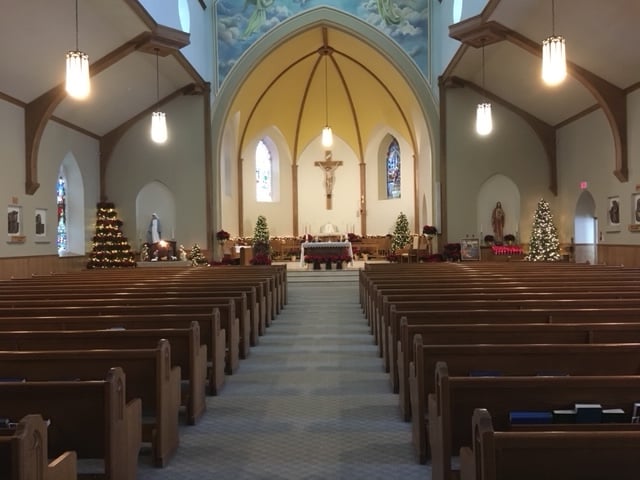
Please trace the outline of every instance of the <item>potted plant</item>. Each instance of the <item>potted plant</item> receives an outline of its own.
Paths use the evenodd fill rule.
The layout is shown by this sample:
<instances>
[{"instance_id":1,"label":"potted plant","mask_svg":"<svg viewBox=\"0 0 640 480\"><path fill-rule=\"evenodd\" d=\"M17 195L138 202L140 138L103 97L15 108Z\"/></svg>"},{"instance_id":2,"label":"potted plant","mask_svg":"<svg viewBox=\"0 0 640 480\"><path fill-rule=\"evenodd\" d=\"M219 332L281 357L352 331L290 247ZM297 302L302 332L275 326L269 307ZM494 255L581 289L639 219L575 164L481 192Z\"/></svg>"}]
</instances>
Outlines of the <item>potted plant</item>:
<instances>
[{"instance_id":1,"label":"potted plant","mask_svg":"<svg viewBox=\"0 0 640 480\"><path fill-rule=\"evenodd\" d=\"M223 244L224 242L230 238L230 234L224 230L222 229L216 233L216 239L217 239L219 243Z\"/></svg>"},{"instance_id":2,"label":"potted plant","mask_svg":"<svg viewBox=\"0 0 640 480\"><path fill-rule=\"evenodd\" d=\"M434 226L428 225L424 225L422 231L423 235L429 236L437 235L438 231L436 227Z\"/></svg>"},{"instance_id":3,"label":"potted plant","mask_svg":"<svg viewBox=\"0 0 640 480\"><path fill-rule=\"evenodd\" d=\"M489 234L488 234L484 236L484 241L487 245L491 245L493 244L495 239L493 235Z\"/></svg>"}]
</instances>

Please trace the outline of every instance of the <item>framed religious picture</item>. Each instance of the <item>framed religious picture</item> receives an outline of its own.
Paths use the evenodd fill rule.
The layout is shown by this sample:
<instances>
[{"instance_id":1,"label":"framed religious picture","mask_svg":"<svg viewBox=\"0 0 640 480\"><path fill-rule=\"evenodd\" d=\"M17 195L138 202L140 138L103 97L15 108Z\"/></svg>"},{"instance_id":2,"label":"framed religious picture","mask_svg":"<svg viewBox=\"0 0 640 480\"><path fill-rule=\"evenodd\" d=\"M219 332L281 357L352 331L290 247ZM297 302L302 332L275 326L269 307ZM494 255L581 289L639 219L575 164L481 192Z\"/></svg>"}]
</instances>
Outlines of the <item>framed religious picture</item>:
<instances>
[{"instance_id":1,"label":"framed religious picture","mask_svg":"<svg viewBox=\"0 0 640 480\"><path fill-rule=\"evenodd\" d=\"M607 225L611 231L616 231L620 226L620 198L617 196L608 197L607 218Z\"/></svg>"},{"instance_id":2,"label":"framed religious picture","mask_svg":"<svg viewBox=\"0 0 640 480\"><path fill-rule=\"evenodd\" d=\"M17 236L21 235L22 229L22 207L14 205L8 205L8 217L7 232L9 236Z\"/></svg>"},{"instance_id":3,"label":"framed religious picture","mask_svg":"<svg viewBox=\"0 0 640 480\"><path fill-rule=\"evenodd\" d=\"M470 238L460 240L461 250L460 252L462 261L480 261L480 248L479 239Z\"/></svg>"},{"instance_id":4,"label":"framed religious picture","mask_svg":"<svg viewBox=\"0 0 640 480\"><path fill-rule=\"evenodd\" d=\"M632 194L632 206L631 204L632 219L631 223L635 225L640 225L640 193Z\"/></svg>"},{"instance_id":5,"label":"framed religious picture","mask_svg":"<svg viewBox=\"0 0 640 480\"><path fill-rule=\"evenodd\" d=\"M36 237L45 237L47 233L47 212L45 209L35 208L35 214L34 218L35 222L35 233Z\"/></svg>"}]
</instances>

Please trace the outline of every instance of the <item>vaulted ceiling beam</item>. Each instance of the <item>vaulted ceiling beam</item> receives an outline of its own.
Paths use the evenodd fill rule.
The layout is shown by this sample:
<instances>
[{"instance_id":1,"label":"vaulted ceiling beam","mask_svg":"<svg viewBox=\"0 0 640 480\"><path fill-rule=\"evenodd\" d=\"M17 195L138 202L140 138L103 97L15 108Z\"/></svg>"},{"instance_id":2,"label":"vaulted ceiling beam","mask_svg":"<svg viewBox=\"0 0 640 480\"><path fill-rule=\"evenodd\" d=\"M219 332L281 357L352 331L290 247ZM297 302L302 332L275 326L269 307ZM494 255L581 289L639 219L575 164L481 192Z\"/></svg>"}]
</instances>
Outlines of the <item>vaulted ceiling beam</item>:
<instances>
[{"instance_id":1,"label":"vaulted ceiling beam","mask_svg":"<svg viewBox=\"0 0 640 480\"><path fill-rule=\"evenodd\" d=\"M577 80L593 95L608 121L611 129L615 151L615 163L613 173L619 181L624 182L628 181L628 159L627 134L628 130L626 108L626 96L625 91L593 73L574 63L567 61L567 72ZM485 21L485 17L479 15L449 27L449 35L466 45L478 48L482 46L503 41L507 41L533 55L541 58L541 47L539 43L532 40L519 33L493 21Z\"/></svg>"}]
</instances>

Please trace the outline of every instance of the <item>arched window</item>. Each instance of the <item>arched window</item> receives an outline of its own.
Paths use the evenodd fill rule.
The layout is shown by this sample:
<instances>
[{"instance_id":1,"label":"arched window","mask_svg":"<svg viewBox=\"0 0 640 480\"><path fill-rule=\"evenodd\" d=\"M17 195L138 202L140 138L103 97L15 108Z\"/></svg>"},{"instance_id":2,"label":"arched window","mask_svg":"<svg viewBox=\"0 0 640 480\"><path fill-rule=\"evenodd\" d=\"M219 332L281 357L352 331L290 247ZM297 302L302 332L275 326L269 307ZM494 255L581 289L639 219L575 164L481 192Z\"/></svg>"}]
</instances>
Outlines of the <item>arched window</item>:
<instances>
[{"instance_id":1,"label":"arched window","mask_svg":"<svg viewBox=\"0 0 640 480\"><path fill-rule=\"evenodd\" d=\"M388 149L386 159L386 174L387 198L391 199L400 198L401 196L401 171L400 150L398 142L395 138L393 138Z\"/></svg>"},{"instance_id":2,"label":"arched window","mask_svg":"<svg viewBox=\"0 0 640 480\"><path fill-rule=\"evenodd\" d=\"M263 140L260 140L256 148L256 200L259 202L273 202L273 165L271 152Z\"/></svg>"},{"instance_id":3,"label":"arched window","mask_svg":"<svg viewBox=\"0 0 640 480\"><path fill-rule=\"evenodd\" d=\"M69 251L67 220L67 193L66 180L61 173L58 179L56 187L57 209L57 237L56 239L58 254L61 255Z\"/></svg>"}]
</instances>

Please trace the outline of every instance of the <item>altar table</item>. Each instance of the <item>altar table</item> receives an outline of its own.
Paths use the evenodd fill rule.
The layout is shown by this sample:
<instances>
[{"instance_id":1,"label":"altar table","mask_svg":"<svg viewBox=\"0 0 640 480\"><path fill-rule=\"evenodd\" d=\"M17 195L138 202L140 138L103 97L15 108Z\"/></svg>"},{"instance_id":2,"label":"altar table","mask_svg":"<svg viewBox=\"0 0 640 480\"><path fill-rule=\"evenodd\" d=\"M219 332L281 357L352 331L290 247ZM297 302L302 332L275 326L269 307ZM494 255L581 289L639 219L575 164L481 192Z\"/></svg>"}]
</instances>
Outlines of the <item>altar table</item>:
<instances>
[{"instance_id":1,"label":"altar table","mask_svg":"<svg viewBox=\"0 0 640 480\"><path fill-rule=\"evenodd\" d=\"M301 245L300 262L300 266L304 268L305 249L307 255L330 255L335 256L347 254L353 259L353 254L351 242L347 241L340 241L338 242L303 242Z\"/></svg>"}]
</instances>

